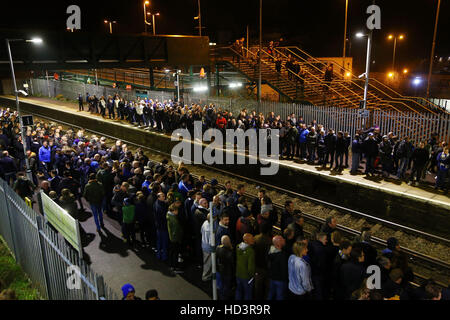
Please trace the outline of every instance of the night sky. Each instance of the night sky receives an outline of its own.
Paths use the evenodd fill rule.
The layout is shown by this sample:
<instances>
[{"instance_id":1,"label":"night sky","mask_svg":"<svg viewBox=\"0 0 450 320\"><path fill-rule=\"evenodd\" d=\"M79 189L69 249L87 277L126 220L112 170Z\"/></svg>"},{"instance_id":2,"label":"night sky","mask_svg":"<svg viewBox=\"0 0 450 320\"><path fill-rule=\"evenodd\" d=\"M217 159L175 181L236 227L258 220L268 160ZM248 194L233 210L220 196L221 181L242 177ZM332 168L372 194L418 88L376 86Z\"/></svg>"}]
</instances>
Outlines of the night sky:
<instances>
[{"instance_id":1,"label":"night sky","mask_svg":"<svg viewBox=\"0 0 450 320\"><path fill-rule=\"evenodd\" d=\"M316 1L294 0L263 0L263 32L265 41L276 40L282 37L290 44L300 45L315 56L342 56L342 51L345 5L345 0L320 0ZM82 9L82 30L93 32L109 32L107 26L103 23L104 19L117 20L118 24L113 27L114 32L139 33L144 31L143 14L143 0L106 1L102 0L80 1L33 1L16 1L7 5L3 2L0 17L0 28L66 29L66 20L68 16L65 12L68 5L77 3ZM406 35L406 39L398 43L396 63L398 68L408 67L412 69L421 65L426 66L430 55L436 9L438 0L417 0L413 1L395 0L379 0L375 2L381 7L382 29L375 31L373 57L376 62L374 71L385 71L391 67L393 42L385 40L390 32L402 33ZM250 37L257 41L258 29L259 0L201 0L202 12L202 24L207 28L202 31L218 44L227 43L245 35L247 24L250 29ZM197 23L193 18L198 12L197 0L152 0L149 7L160 13L156 23L157 34L182 34L187 35L198 34ZM352 37L356 32L364 29L366 18L365 10L372 0L349 0L348 36L352 36L351 54L355 59L355 66L364 65L366 41ZM450 2L442 0L436 49L436 55L450 57Z\"/></svg>"}]
</instances>

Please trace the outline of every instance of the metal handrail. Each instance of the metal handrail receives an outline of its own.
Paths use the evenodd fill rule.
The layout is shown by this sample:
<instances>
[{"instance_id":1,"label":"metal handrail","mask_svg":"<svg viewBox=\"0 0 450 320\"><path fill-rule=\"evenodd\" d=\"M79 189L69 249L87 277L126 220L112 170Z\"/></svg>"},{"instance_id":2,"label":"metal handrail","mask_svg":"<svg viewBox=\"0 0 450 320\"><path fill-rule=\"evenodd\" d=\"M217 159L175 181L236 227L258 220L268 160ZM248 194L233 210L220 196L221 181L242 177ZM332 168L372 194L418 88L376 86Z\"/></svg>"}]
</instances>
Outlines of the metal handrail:
<instances>
[{"instance_id":1,"label":"metal handrail","mask_svg":"<svg viewBox=\"0 0 450 320\"><path fill-rule=\"evenodd\" d=\"M384 92L380 89L371 84L368 85L372 87L377 91L380 91L386 96L392 100L387 100L382 98L378 96L373 93L369 92L367 93L375 99L381 101L379 102L394 103L400 104L416 113L420 114L420 112L408 105L402 101L392 101L398 99L392 97L388 94ZM290 49L292 47L282 47L288 50L292 54L300 59L304 60L307 64L316 69L322 73L323 71L315 66L315 65L305 60L305 59L298 55ZM365 90L358 83L356 77L352 74L350 75L356 79L354 80L348 80L347 83L349 82L362 90ZM323 62L315 58L310 56L309 54L305 53L307 56L321 64L325 64ZM426 109L431 113L436 114L432 110L428 110L425 106L420 105L418 106L422 107ZM398 111L400 111L392 105L391 105L392 108ZM298 49L302 52L300 48L294 47ZM413 101L417 104L417 102Z\"/></svg>"},{"instance_id":2,"label":"metal handrail","mask_svg":"<svg viewBox=\"0 0 450 320\"><path fill-rule=\"evenodd\" d=\"M411 98L411 97L401 95L401 94L389 87L377 80L378 79L370 78L374 81L380 84L391 91L392 92L396 94L400 98L396 98L391 96L387 93L372 84L369 84L369 86L372 86L375 90L379 91L383 94L391 99L396 100L400 100L400 99L409 101L416 104L421 107L434 114L436 113L434 112ZM323 65L324 65L323 61L321 61L313 57L306 52L299 48L294 46L289 46L291 47L282 47L280 48L285 48L287 49L293 54L301 59L303 59L289 48L294 48L307 56L313 60ZM344 75L346 71L351 73L351 79L355 79L356 80L357 78L351 71L346 69L339 65L336 66L341 70L344 70ZM443 109L433 103L429 102L430 104L434 105L434 107L440 110ZM337 71L336 73L337 75L343 77ZM349 80L352 81L353 83L353 80Z\"/></svg>"},{"instance_id":3,"label":"metal handrail","mask_svg":"<svg viewBox=\"0 0 450 320\"><path fill-rule=\"evenodd\" d=\"M322 84L324 86L326 86L343 98L348 101L353 105L356 107L358 107L358 105L353 102L349 99L333 88L331 88L331 86L327 84L322 82L317 76L310 72L306 69L305 72L309 74L317 80L318 78L318 82ZM301 79L301 77L297 74L286 68L285 69L289 72L290 72L297 77ZM266 52L267 51L262 50L263 53L271 57L271 58L275 59L275 57ZM323 94L321 93L320 93L318 94ZM286 57L285 54L284 56ZM306 78L305 81L306 83ZM273 68L272 66L271 68Z\"/></svg>"}]
</instances>

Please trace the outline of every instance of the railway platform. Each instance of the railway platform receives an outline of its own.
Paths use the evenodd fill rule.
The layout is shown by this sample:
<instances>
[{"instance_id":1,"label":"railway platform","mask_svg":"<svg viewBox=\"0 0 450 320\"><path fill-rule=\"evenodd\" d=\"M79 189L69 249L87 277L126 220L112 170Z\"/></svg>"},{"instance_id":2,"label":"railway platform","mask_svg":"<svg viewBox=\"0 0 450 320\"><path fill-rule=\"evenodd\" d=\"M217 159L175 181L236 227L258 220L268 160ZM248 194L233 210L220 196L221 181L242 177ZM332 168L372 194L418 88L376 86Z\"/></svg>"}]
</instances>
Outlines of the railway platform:
<instances>
[{"instance_id":1,"label":"railway platform","mask_svg":"<svg viewBox=\"0 0 450 320\"><path fill-rule=\"evenodd\" d=\"M251 177L264 183L274 185L315 198L371 214L375 216L414 227L430 233L447 237L450 229L450 197L432 188L433 176L429 175L427 184L420 187L411 186L395 179L384 180L376 177L366 177L362 174L352 176L347 168L338 173L330 170L323 170L317 166L285 160L273 160L279 162L280 169L275 176L260 176L259 171L259 166L241 165L222 165L217 168L247 177ZM134 144L138 144L170 155L170 151L176 143L171 141L170 136L159 133L138 128L124 121L116 121L105 119L98 115L93 115L86 111L78 112L78 104L46 98L20 98L24 114L33 114L78 126L112 137L117 137ZM14 107L15 103L13 96L1 96L0 101L0 106Z\"/></svg>"}]
</instances>

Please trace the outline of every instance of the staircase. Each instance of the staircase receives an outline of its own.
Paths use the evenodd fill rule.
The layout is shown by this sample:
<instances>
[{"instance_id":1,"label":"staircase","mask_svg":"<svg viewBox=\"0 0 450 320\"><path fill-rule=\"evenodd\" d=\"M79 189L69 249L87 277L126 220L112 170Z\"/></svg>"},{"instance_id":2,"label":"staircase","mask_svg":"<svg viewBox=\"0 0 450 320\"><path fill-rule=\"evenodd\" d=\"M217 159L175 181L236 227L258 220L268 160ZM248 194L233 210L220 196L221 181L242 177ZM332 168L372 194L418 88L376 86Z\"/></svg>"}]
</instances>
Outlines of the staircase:
<instances>
[{"instance_id":1,"label":"staircase","mask_svg":"<svg viewBox=\"0 0 450 320\"><path fill-rule=\"evenodd\" d=\"M369 82L368 99L367 105L369 109L405 111L413 112L418 114L427 113L436 114L447 113L443 108L421 97L410 97L404 96L394 90L376 79L370 78ZM353 102L359 103L363 99L364 93L364 79L360 79L349 71L342 67L338 67L334 71L333 79L331 87L336 89L343 95ZM323 80L326 63L313 57L306 52L297 47L282 47L274 49L274 54L280 57L284 64L290 56L300 62L302 68L308 70L308 73L312 74L322 82Z\"/></svg>"},{"instance_id":2,"label":"staircase","mask_svg":"<svg viewBox=\"0 0 450 320\"><path fill-rule=\"evenodd\" d=\"M291 101L307 101L315 105L324 105L347 108L359 108L364 96L364 79L360 79L340 66L334 70L333 80L329 86L324 80L325 62L318 60L297 47L279 47L274 50L274 55L281 59L282 63L281 73L277 73L274 61L275 57L263 50L261 54L261 67L262 81ZM436 114L447 113L441 107L423 98L417 97L405 97L383 83L371 78L369 84L367 100L367 108L374 110L393 110L401 112L407 111L419 114ZM229 64L249 79L256 83L258 78L258 47L256 46L238 52L235 47L222 48L220 59ZM298 61L303 72L302 76L286 69L286 63L290 57ZM303 92L300 84L303 80Z\"/></svg>"}]
</instances>

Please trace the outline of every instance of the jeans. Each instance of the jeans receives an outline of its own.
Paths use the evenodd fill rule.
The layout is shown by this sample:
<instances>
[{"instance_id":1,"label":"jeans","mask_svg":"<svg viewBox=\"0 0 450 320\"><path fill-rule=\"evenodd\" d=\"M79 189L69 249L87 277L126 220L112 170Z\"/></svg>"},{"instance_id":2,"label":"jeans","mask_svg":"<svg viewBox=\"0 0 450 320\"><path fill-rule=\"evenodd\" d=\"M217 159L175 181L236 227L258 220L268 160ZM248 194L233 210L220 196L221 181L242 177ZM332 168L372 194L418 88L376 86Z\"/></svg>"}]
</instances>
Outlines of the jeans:
<instances>
[{"instance_id":1,"label":"jeans","mask_svg":"<svg viewBox=\"0 0 450 320\"><path fill-rule=\"evenodd\" d=\"M168 259L168 247L169 237L168 232L167 230L163 230L157 229L157 254L156 252L157 259L164 261Z\"/></svg>"},{"instance_id":2,"label":"jeans","mask_svg":"<svg viewBox=\"0 0 450 320\"><path fill-rule=\"evenodd\" d=\"M253 292L254 281L253 280L250 284L248 283L250 279L244 279L237 277L236 278L236 289L235 300L252 300Z\"/></svg>"},{"instance_id":3,"label":"jeans","mask_svg":"<svg viewBox=\"0 0 450 320\"><path fill-rule=\"evenodd\" d=\"M365 172L366 174L370 173L373 174L374 172L374 165L375 157L367 156L366 156L366 168Z\"/></svg>"},{"instance_id":4,"label":"jeans","mask_svg":"<svg viewBox=\"0 0 450 320\"><path fill-rule=\"evenodd\" d=\"M315 160L315 146L311 145L308 145L308 161L310 162L314 162Z\"/></svg>"},{"instance_id":5,"label":"jeans","mask_svg":"<svg viewBox=\"0 0 450 320\"><path fill-rule=\"evenodd\" d=\"M424 166L418 166L414 165L412 169L410 180L413 181L414 181L414 177L415 175L417 176L416 181L419 182L420 182L422 178L422 174L424 170Z\"/></svg>"},{"instance_id":6,"label":"jeans","mask_svg":"<svg viewBox=\"0 0 450 320\"><path fill-rule=\"evenodd\" d=\"M98 230L100 230L101 229L101 225L103 225L103 217L101 208L102 207L97 205L91 204L91 209L94 219L97 229Z\"/></svg>"},{"instance_id":7,"label":"jeans","mask_svg":"<svg viewBox=\"0 0 450 320\"><path fill-rule=\"evenodd\" d=\"M301 142L300 145L300 157L301 159L305 159L307 156L307 152L306 154L307 147L306 142Z\"/></svg>"},{"instance_id":8,"label":"jeans","mask_svg":"<svg viewBox=\"0 0 450 320\"><path fill-rule=\"evenodd\" d=\"M216 276L217 280L217 284L219 299L222 300L231 300L232 296L232 277L230 276L223 275L217 271Z\"/></svg>"},{"instance_id":9,"label":"jeans","mask_svg":"<svg viewBox=\"0 0 450 320\"><path fill-rule=\"evenodd\" d=\"M352 160L351 173L356 173L358 171L360 160L360 154L358 153L353 153L352 156Z\"/></svg>"},{"instance_id":10,"label":"jeans","mask_svg":"<svg viewBox=\"0 0 450 320\"><path fill-rule=\"evenodd\" d=\"M132 243L135 242L136 238L135 237L135 227L134 222L132 223L124 223L122 224L122 228L124 236L128 243Z\"/></svg>"},{"instance_id":11,"label":"jeans","mask_svg":"<svg viewBox=\"0 0 450 320\"><path fill-rule=\"evenodd\" d=\"M271 300L285 300L288 286L288 283L284 281L270 280L268 298L266 299Z\"/></svg>"},{"instance_id":12,"label":"jeans","mask_svg":"<svg viewBox=\"0 0 450 320\"><path fill-rule=\"evenodd\" d=\"M335 152L334 150L330 151L328 149L325 154L324 165L323 163L324 168L326 166L329 161L330 163L330 168L334 167L333 166ZM330 161L327 160L330 158Z\"/></svg>"},{"instance_id":13,"label":"jeans","mask_svg":"<svg viewBox=\"0 0 450 320\"><path fill-rule=\"evenodd\" d=\"M401 158L400 159L397 173L397 177L400 179L403 179L405 176L406 169L408 164L408 158L404 157L403 157Z\"/></svg>"},{"instance_id":14,"label":"jeans","mask_svg":"<svg viewBox=\"0 0 450 320\"><path fill-rule=\"evenodd\" d=\"M438 169L436 182L435 187L438 188L447 189L448 187L446 186L445 179L447 178L448 172L449 171L445 170Z\"/></svg>"},{"instance_id":15,"label":"jeans","mask_svg":"<svg viewBox=\"0 0 450 320\"><path fill-rule=\"evenodd\" d=\"M343 167L343 160L344 154L342 153L337 153L336 151L335 158L335 163L336 161L335 165L337 169L338 168Z\"/></svg>"}]
</instances>

